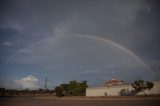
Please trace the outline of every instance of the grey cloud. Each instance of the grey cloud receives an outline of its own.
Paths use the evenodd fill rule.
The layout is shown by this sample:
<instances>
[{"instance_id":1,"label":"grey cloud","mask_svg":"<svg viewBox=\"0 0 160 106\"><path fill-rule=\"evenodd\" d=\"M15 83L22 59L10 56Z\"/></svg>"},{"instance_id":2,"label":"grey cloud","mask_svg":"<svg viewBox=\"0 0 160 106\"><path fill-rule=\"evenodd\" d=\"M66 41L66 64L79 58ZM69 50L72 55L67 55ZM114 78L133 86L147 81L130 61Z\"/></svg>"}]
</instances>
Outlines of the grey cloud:
<instances>
[{"instance_id":1,"label":"grey cloud","mask_svg":"<svg viewBox=\"0 0 160 106\"><path fill-rule=\"evenodd\" d=\"M145 68L141 66L137 60L121 50L113 47L93 40L69 37L68 36L61 38L61 35L65 36L71 34L75 36L80 34L85 35L97 36L102 38L111 40L119 44L128 49L143 60L158 76L159 70L158 62L160 58L160 51L159 49L160 45L159 41L160 39L159 35L160 33L159 29L160 25L159 21L160 17L159 10L159 1L154 2L149 0L136 0L132 1L128 0L101 0L97 1L91 0L77 1L73 0L65 1L49 0L45 1L37 0L32 1L28 0L14 0L9 2L6 0L0 8L1 15L0 20L0 42L11 42L16 46L13 48L1 48L0 58L0 62L6 65L7 67L14 63L15 67L11 68L16 70L16 67L26 66L25 70L40 70L36 73L42 72L43 73L49 73L56 72L56 75L53 75L57 81L61 79L57 78L63 73L63 78L60 80L79 78L79 74L89 70L90 73L93 71L93 74L84 74L84 78L92 80L103 78L109 78L113 75L112 70L119 74L120 78L129 79L129 75L136 74L137 78L153 73L147 72L145 74ZM108 73L103 75L101 74L95 75L94 69L97 69L97 72ZM24 74L23 70L20 74ZM130 72L126 73L128 69ZM73 74L69 75L68 72Z\"/></svg>"},{"instance_id":2,"label":"grey cloud","mask_svg":"<svg viewBox=\"0 0 160 106\"><path fill-rule=\"evenodd\" d=\"M88 74L94 74L98 72L100 74L106 74L108 77L107 73L111 73L112 71L117 70L117 72L121 77L125 79L126 77L132 75L129 73L131 73L137 77L142 76L140 77L144 76L149 73L150 74L152 73L138 60L127 53L121 49L114 46L106 42L100 42L99 40L93 39L87 39L86 37L82 37L64 36L63 37L59 36L58 37L54 37L46 39L40 42L21 50L15 55L11 57L13 58L8 59L7 63L18 64L34 65L39 67L40 68L39 72L41 72L45 70L46 72L51 74L56 72L56 76L60 75L67 79L74 78L75 75ZM150 79L154 78L152 75L152 77L148 79ZM111 64L109 65L109 66L106 64ZM84 77L82 78L86 78L88 77Z\"/></svg>"},{"instance_id":3,"label":"grey cloud","mask_svg":"<svg viewBox=\"0 0 160 106\"><path fill-rule=\"evenodd\" d=\"M7 42L2 42L2 45L8 47L13 47L14 46L12 42L6 41Z\"/></svg>"}]
</instances>

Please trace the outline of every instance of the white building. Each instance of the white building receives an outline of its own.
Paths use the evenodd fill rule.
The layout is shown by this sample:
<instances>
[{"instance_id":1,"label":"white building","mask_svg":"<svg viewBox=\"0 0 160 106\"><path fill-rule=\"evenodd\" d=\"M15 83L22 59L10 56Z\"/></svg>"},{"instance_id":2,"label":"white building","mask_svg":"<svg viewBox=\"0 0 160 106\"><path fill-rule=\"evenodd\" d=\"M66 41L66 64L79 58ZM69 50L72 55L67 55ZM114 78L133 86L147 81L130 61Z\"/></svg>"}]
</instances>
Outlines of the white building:
<instances>
[{"instance_id":1,"label":"white building","mask_svg":"<svg viewBox=\"0 0 160 106\"><path fill-rule=\"evenodd\" d=\"M123 81L119 81L119 80L112 79L112 80L106 82L104 86L102 87L95 87L87 88L86 92L86 96L118 96L122 94L122 90L123 91L127 94L128 92L128 94L135 89L130 85L132 84L124 84ZM146 90L143 92L138 93L138 95L151 94L160 94L160 81L158 82L152 82L154 83L154 87L150 90ZM121 82L123 83L120 83Z\"/></svg>"}]
</instances>

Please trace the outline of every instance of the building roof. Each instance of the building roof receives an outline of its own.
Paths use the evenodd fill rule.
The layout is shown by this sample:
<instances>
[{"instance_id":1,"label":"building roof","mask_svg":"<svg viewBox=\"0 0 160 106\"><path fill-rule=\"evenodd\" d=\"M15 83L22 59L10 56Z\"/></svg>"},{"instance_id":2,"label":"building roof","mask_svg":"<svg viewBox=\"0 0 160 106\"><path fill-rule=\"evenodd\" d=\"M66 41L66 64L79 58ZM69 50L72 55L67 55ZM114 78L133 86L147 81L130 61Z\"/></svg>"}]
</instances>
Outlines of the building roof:
<instances>
[{"instance_id":1,"label":"building roof","mask_svg":"<svg viewBox=\"0 0 160 106\"><path fill-rule=\"evenodd\" d=\"M113 80L109 80L105 82L105 85L112 85L119 84L123 84L123 80L111 79Z\"/></svg>"}]
</instances>

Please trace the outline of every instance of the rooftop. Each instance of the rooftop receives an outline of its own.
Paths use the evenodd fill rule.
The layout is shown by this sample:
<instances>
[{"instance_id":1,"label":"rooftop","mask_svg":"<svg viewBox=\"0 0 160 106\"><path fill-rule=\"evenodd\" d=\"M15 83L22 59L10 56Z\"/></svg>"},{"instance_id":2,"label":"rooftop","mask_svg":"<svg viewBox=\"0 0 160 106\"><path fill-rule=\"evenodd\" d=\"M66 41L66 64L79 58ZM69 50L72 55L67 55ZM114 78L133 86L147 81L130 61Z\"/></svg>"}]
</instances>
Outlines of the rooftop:
<instances>
[{"instance_id":1,"label":"rooftop","mask_svg":"<svg viewBox=\"0 0 160 106\"><path fill-rule=\"evenodd\" d=\"M124 84L123 80L111 79L112 80L107 80L104 85L111 85Z\"/></svg>"}]
</instances>

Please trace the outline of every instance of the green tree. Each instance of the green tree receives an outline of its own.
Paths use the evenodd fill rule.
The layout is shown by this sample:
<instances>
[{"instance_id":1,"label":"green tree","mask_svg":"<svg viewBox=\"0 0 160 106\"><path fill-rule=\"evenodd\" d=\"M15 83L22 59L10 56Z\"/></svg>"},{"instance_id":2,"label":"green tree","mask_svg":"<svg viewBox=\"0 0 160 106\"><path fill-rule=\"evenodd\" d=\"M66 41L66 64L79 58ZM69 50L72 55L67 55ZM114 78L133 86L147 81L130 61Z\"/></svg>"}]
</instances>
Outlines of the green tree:
<instances>
[{"instance_id":1,"label":"green tree","mask_svg":"<svg viewBox=\"0 0 160 106\"><path fill-rule=\"evenodd\" d=\"M87 85L87 81L79 82L75 80L73 81L71 81L67 84L61 84L60 87L63 87L63 92L62 90L63 94L63 95L70 96L84 96L86 91L86 89L88 86ZM57 91L57 95L58 93L60 91Z\"/></svg>"},{"instance_id":2,"label":"green tree","mask_svg":"<svg viewBox=\"0 0 160 106\"><path fill-rule=\"evenodd\" d=\"M63 95L64 97L64 88L62 86L58 86L55 88L56 96L62 97Z\"/></svg>"},{"instance_id":3,"label":"green tree","mask_svg":"<svg viewBox=\"0 0 160 106\"><path fill-rule=\"evenodd\" d=\"M148 90L151 90L154 86L155 85L151 82L147 81L146 84Z\"/></svg>"},{"instance_id":4,"label":"green tree","mask_svg":"<svg viewBox=\"0 0 160 106\"><path fill-rule=\"evenodd\" d=\"M154 87L154 84L153 83L148 81L146 82L143 80L137 80L132 83L132 87L138 92L136 93L143 91L147 89L150 90Z\"/></svg>"}]
</instances>

